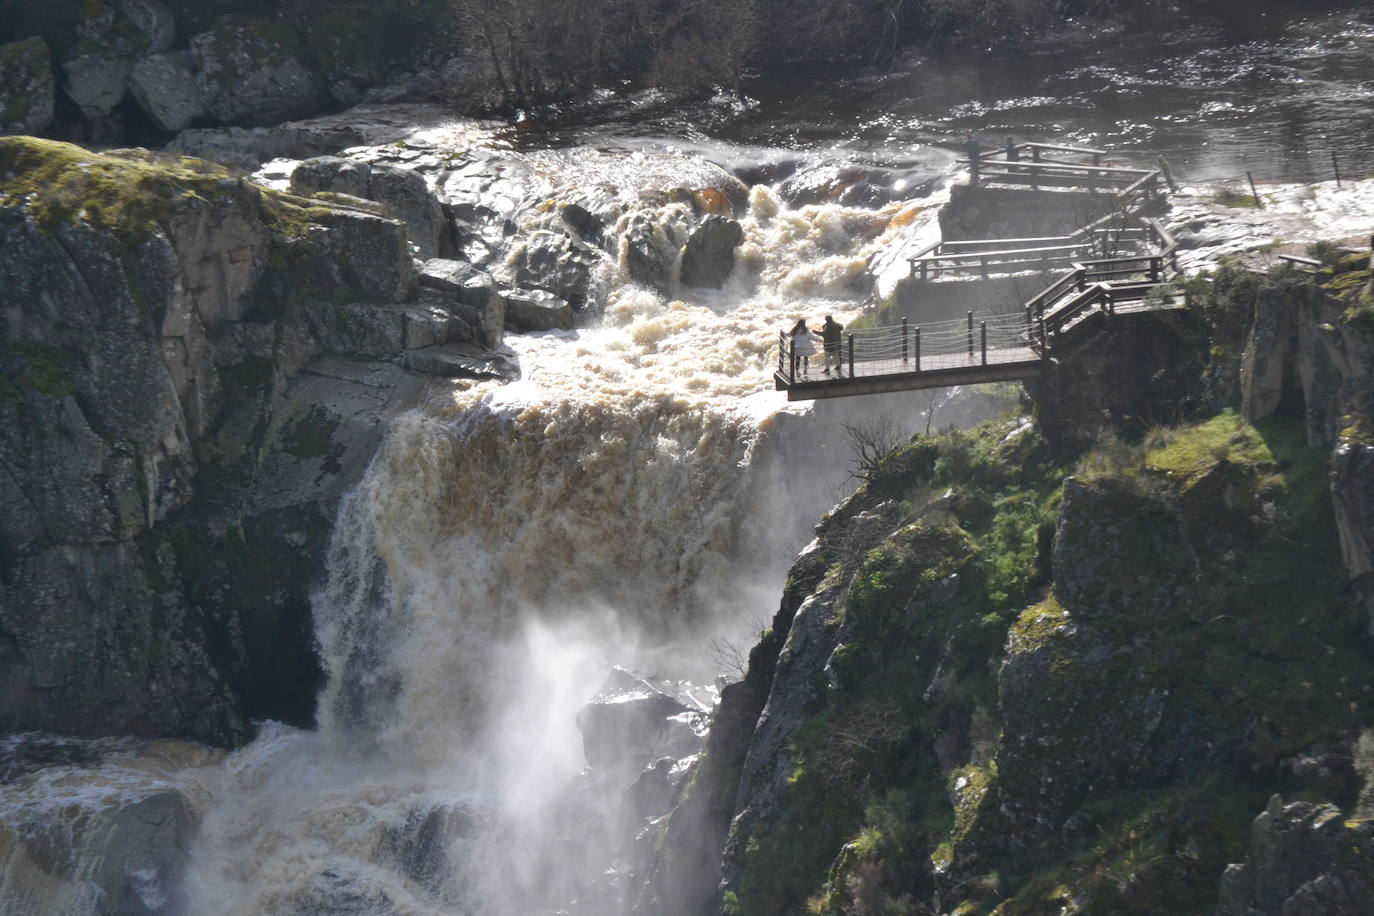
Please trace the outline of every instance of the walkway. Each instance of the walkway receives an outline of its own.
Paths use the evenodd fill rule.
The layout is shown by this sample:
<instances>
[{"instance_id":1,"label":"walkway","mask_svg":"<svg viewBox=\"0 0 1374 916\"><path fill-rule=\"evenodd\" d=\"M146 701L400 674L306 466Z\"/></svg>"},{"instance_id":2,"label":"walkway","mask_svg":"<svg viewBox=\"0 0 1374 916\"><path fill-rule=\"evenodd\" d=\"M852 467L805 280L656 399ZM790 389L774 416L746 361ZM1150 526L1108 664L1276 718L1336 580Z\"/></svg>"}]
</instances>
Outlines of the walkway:
<instances>
[{"instance_id":1,"label":"walkway","mask_svg":"<svg viewBox=\"0 0 1374 916\"><path fill-rule=\"evenodd\" d=\"M1069 267L1018 311L975 318L972 311L964 319L912 325L905 318L900 325L859 329L845 335L841 350L841 372L825 375L822 354L812 356L808 367L793 353L789 334L780 332L775 386L788 393L788 400L806 400L1025 379L1042 373L1048 359L1073 338L1107 327L1114 314L1179 307L1177 302L1148 295L1177 273L1176 243L1157 219L1107 217L1120 224L1115 228L1101 220L1065 239L1010 239L947 243L912 259L913 274L949 273L972 269L986 277L990 272L1025 272L1028 252L1037 266L1044 257L1071 259L1081 251L1118 250L1117 256L1067 261Z\"/></svg>"}]
</instances>

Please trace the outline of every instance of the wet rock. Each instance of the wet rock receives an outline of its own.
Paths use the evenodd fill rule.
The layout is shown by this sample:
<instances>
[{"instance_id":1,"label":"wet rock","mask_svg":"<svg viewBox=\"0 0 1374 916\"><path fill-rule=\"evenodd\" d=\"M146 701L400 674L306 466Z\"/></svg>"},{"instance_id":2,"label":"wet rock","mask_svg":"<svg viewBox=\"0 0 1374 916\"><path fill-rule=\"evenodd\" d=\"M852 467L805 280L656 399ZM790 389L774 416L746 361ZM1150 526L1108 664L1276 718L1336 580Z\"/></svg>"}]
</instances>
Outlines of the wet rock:
<instances>
[{"instance_id":1,"label":"wet rock","mask_svg":"<svg viewBox=\"0 0 1374 916\"><path fill-rule=\"evenodd\" d=\"M0 134L39 134L48 128L53 118L55 89L51 66L51 54L45 42L38 36L26 40L0 45Z\"/></svg>"},{"instance_id":2,"label":"wet rock","mask_svg":"<svg viewBox=\"0 0 1374 916\"><path fill-rule=\"evenodd\" d=\"M439 202L429 191L424 179L416 172L382 164L372 164L334 157L317 157L302 162L291 175L291 188L295 193L308 194L320 191L340 192L381 203L387 214L406 223L409 237L416 245L422 257L433 258L449 249L447 220Z\"/></svg>"},{"instance_id":3,"label":"wet rock","mask_svg":"<svg viewBox=\"0 0 1374 916\"><path fill-rule=\"evenodd\" d=\"M212 29L193 37L190 43L200 75L201 87L210 113L224 124L268 125L309 115L318 110L319 101L314 78L294 53L299 40L287 24L276 21L227 16L218 20Z\"/></svg>"},{"instance_id":4,"label":"wet rock","mask_svg":"<svg viewBox=\"0 0 1374 916\"><path fill-rule=\"evenodd\" d=\"M492 276L466 262L443 259L432 259L423 263L419 276L420 287L436 293L450 302L453 327L451 339L480 344L489 348L499 347L503 341L505 325L506 300Z\"/></svg>"},{"instance_id":5,"label":"wet rock","mask_svg":"<svg viewBox=\"0 0 1374 916\"><path fill-rule=\"evenodd\" d=\"M601 259L601 255L590 249L567 232L538 229L522 234L507 259L512 281L517 285L550 290L576 307L581 307L587 300L592 270Z\"/></svg>"},{"instance_id":6,"label":"wet rock","mask_svg":"<svg viewBox=\"0 0 1374 916\"><path fill-rule=\"evenodd\" d=\"M140 916L183 911L187 904L182 888L189 848L198 825L184 798L174 789L120 795L118 785L101 786L99 775L88 777L78 774L68 780L89 782L92 795L99 793L114 798L96 807L86 800L77 803L88 810L71 812L70 823L57 818L40 818L38 823L0 822L0 863L8 879L0 891L0 907L7 912L36 912L29 905L38 900L61 911ZM93 910L80 904L93 896L100 902Z\"/></svg>"},{"instance_id":7,"label":"wet rock","mask_svg":"<svg viewBox=\"0 0 1374 916\"><path fill-rule=\"evenodd\" d=\"M743 228L736 221L713 215L706 218L692 233L683 249L679 274L682 285L690 287L706 287L719 289L732 272L735 262L735 250L744 240Z\"/></svg>"},{"instance_id":8,"label":"wet rock","mask_svg":"<svg viewBox=\"0 0 1374 916\"><path fill-rule=\"evenodd\" d=\"M172 132L183 130L194 120L208 113L201 87L196 77L194 61L190 52L184 50L150 56L139 61L133 69L130 80L130 91L142 109L165 131Z\"/></svg>"},{"instance_id":9,"label":"wet rock","mask_svg":"<svg viewBox=\"0 0 1374 916\"><path fill-rule=\"evenodd\" d=\"M517 332L534 332L561 329L570 329L573 325L573 310L568 302L545 290L533 289L502 290L500 294L506 303L505 320L508 329Z\"/></svg>"},{"instance_id":10,"label":"wet rock","mask_svg":"<svg viewBox=\"0 0 1374 916\"><path fill-rule=\"evenodd\" d=\"M419 129L440 124L453 114L437 106L396 104L392 105L362 105L343 113L284 123L268 128L249 128L237 127L184 130L169 146L184 153L251 170L270 160L278 158L300 160L316 156L336 154L343 149L365 145L391 143L409 136Z\"/></svg>"},{"instance_id":11,"label":"wet rock","mask_svg":"<svg viewBox=\"0 0 1374 916\"><path fill-rule=\"evenodd\" d=\"M446 345L406 351L401 363L412 371L448 378L491 379L511 381L520 378L519 363L513 352L506 348L491 350L469 343L451 343Z\"/></svg>"},{"instance_id":12,"label":"wet rock","mask_svg":"<svg viewBox=\"0 0 1374 916\"><path fill-rule=\"evenodd\" d=\"M1250 843L1245 863L1228 866L1221 880L1216 916L1357 916L1368 912L1374 897L1374 876L1369 863L1374 860L1374 823L1367 821L1347 821L1336 806L1296 802L1285 805L1277 794L1251 826Z\"/></svg>"},{"instance_id":13,"label":"wet rock","mask_svg":"<svg viewBox=\"0 0 1374 916\"><path fill-rule=\"evenodd\" d=\"M677 213L661 218L651 211L631 214L627 219L621 237L621 264L627 276L632 280L664 293L669 292L678 254L688 238L687 220L683 214Z\"/></svg>"},{"instance_id":14,"label":"wet rock","mask_svg":"<svg viewBox=\"0 0 1374 916\"><path fill-rule=\"evenodd\" d=\"M701 745L691 720L692 710L650 683L621 669L615 669L598 695L578 712L577 725L582 733L585 757L592 767L643 766L662 757L682 757L694 752Z\"/></svg>"}]
</instances>

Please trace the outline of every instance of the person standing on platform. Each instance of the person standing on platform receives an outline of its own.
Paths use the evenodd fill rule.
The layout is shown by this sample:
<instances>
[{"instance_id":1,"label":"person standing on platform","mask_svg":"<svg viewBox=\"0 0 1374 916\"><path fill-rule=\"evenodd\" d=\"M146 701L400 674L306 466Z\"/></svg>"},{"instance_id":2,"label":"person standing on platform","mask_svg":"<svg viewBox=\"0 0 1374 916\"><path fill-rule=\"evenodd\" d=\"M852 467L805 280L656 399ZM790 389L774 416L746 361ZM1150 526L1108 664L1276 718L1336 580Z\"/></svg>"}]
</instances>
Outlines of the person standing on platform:
<instances>
[{"instance_id":1,"label":"person standing on platform","mask_svg":"<svg viewBox=\"0 0 1374 916\"><path fill-rule=\"evenodd\" d=\"M842 376L842 357L841 346L843 326L834 320L832 316L827 315L820 333L823 341L825 356L825 364L824 373L829 375L831 363L833 358L837 376Z\"/></svg>"}]
</instances>

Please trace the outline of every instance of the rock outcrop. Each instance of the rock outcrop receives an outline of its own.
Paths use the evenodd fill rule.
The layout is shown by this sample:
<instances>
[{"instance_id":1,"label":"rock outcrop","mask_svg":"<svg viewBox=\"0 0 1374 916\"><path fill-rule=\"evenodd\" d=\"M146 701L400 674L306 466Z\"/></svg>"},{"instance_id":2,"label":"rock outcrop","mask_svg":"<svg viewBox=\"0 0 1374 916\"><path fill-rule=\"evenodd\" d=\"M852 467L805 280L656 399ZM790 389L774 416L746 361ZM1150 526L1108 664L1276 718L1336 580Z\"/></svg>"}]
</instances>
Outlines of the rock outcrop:
<instances>
[{"instance_id":1,"label":"rock outcrop","mask_svg":"<svg viewBox=\"0 0 1374 916\"><path fill-rule=\"evenodd\" d=\"M451 239L451 230L442 207L429 190L424 179L416 172L383 164L377 165L334 157L318 157L304 161L292 172L291 187L294 192L308 195L322 191L338 192L373 201L382 205L386 213L406 224L409 237L424 258L450 257L454 249Z\"/></svg>"},{"instance_id":2,"label":"rock outcrop","mask_svg":"<svg viewBox=\"0 0 1374 916\"><path fill-rule=\"evenodd\" d=\"M1222 878L1216 916L1355 916L1368 912L1374 897L1374 821L1348 821L1334 805L1296 802L1285 805L1277 794L1252 824L1246 862L1229 866Z\"/></svg>"},{"instance_id":3,"label":"rock outcrop","mask_svg":"<svg viewBox=\"0 0 1374 916\"><path fill-rule=\"evenodd\" d=\"M51 67L51 56L47 45L41 38L33 37L26 40L0 45L0 134L39 134L46 130L53 120L55 96L55 84Z\"/></svg>"},{"instance_id":4,"label":"rock outcrop","mask_svg":"<svg viewBox=\"0 0 1374 916\"><path fill-rule=\"evenodd\" d=\"M403 224L372 211L370 202L277 195L204 163L129 151L98 155L73 146L21 138L0 140L1 307L6 320L0 359L0 646L0 727L77 734L177 735L217 744L240 742L255 717L309 723L317 684L307 591L316 577L337 500L371 455L386 416L418 397L427 365L406 355L468 343L467 362L440 374L485 377L518 374L508 357L484 349L481 324L451 298L416 299L416 275Z\"/></svg>"},{"instance_id":5,"label":"rock outcrop","mask_svg":"<svg viewBox=\"0 0 1374 916\"><path fill-rule=\"evenodd\" d=\"M720 288L733 270L735 262L735 249L744 241L744 232L739 223L719 216L710 215L693 231L682 251L679 275L682 286Z\"/></svg>"},{"instance_id":6,"label":"rock outcrop","mask_svg":"<svg viewBox=\"0 0 1374 916\"><path fill-rule=\"evenodd\" d=\"M194 120L208 115L209 111L195 68L194 59L190 51L183 50L149 56L139 61L133 68L130 79L131 93L142 109L165 131L172 133L186 129Z\"/></svg>"},{"instance_id":7,"label":"rock outcrop","mask_svg":"<svg viewBox=\"0 0 1374 916\"><path fill-rule=\"evenodd\" d=\"M1347 806L1369 799L1369 618L1351 604L1370 601L1372 508L1363 312L1322 292L1319 279L1280 278L1257 313L1254 281L1188 287L1195 312L1117 317L1114 332L1027 386L1036 412L968 433L918 438L880 463L862 488L819 526L817 540L796 559L774 628L755 648L746 680L725 690L703 756L655 833L656 854L639 864L633 911L646 914L924 912L1192 912L1263 914L1364 912L1374 903L1368 822L1343 817L1335 804L1274 804L1255 823L1245 866L1228 840L1276 787ZM1216 404L1218 392L1243 390L1262 417L1253 424ZM1282 371L1262 372L1266 346ZM1233 359L1247 339L1255 358Z\"/></svg>"},{"instance_id":8,"label":"rock outcrop","mask_svg":"<svg viewBox=\"0 0 1374 916\"><path fill-rule=\"evenodd\" d=\"M289 26L279 21L229 16L218 20L213 28L192 38L189 44L196 63L200 88L209 112L223 123L266 126L312 114L320 108L315 78L301 61L298 54L299 38Z\"/></svg>"}]
</instances>

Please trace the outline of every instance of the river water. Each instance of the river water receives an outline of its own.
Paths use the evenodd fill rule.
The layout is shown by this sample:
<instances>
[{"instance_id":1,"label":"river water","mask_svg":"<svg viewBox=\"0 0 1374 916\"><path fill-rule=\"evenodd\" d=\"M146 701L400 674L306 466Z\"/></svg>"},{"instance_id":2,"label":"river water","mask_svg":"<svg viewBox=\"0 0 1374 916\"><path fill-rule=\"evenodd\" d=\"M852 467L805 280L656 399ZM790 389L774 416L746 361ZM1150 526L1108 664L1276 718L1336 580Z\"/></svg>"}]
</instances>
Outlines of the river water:
<instances>
[{"instance_id":1,"label":"river water","mask_svg":"<svg viewBox=\"0 0 1374 916\"><path fill-rule=\"evenodd\" d=\"M633 772L587 775L575 716L616 665L694 683L707 706L722 642L745 646L773 613L789 560L847 485L841 422L876 412L870 404L807 411L788 406L770 385L774 333L798 315L858 315L865 267L928 237L960 142L970 134L994 144L1009 136L1165 156L1179 175L1201 181L1252 172L1261 180L1327 178L1333 148L1349 172L1374 172L1374 19L1368 11L1260 23L1243 41L1223 41L1202 25L1146 44L1125 35L1069 33L1013 53L911 54L889 73L777 74L687 107L652 93L609 94L530 114L488 142L530 154L596 148L630 173L635 153L695 156L724 167L750 184L739 266L722 291L662 293L632 282L614 256L597 266L592 287L605 316L595 327L511 338L525 374L517 384L457 385L394 421L382 450L339 513L326 578L315 598L316 633L328 677L315 732L266 723L258 740L225 759L162 751L155 778L128 778L135 749L120 747L118 767L25 773L0 813L17 835L69 836L69 858L110 857L67 829L73 792L117 808L181 786L198 823L184 888L146 862L125 864L144 912L319 914L612 912L636 853L620 805ZM10 843L0 899L102 913L100 895L46 878ZM930 402L911 398L896 422L917 429ZM685 217L681 203L654 204L659 226Z\"/></svg>"},{"instance_id":2,"label":"river water","mask_svg":"<svg viewBox=\"0 0 1374 916\"><path fill-rule=\"evenodd\" d=\"M1126 151L1147 162L1161 154L1180 175L1199 182L1239 178L1251 170L1257 180L1305 182L1332 178L1330 152L1335 151L1346 175L1374 175L1374 12L1365 4L1349 4L1343 10L1293 17L1257 11L1241 37L1201 19L1159 36L1074 28L1012 50L907 51L889 72L776 73L744 84L745 99L730 93L684 110L658 95L605 96L535 114L532 125L519 133L526 143L642 146L693 150L741 164L842 162L902 170L905 161L929 145L955 150L969 135L996 146L1007 138Z\"/></svg>"}]
</instances>

